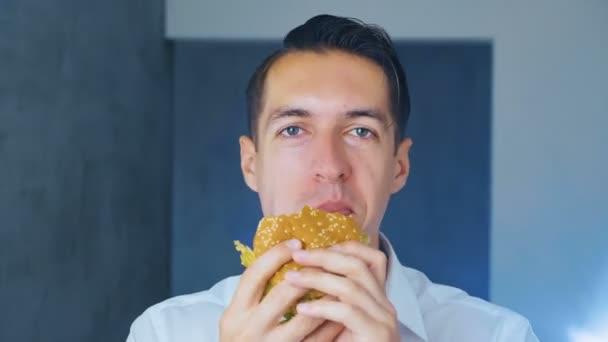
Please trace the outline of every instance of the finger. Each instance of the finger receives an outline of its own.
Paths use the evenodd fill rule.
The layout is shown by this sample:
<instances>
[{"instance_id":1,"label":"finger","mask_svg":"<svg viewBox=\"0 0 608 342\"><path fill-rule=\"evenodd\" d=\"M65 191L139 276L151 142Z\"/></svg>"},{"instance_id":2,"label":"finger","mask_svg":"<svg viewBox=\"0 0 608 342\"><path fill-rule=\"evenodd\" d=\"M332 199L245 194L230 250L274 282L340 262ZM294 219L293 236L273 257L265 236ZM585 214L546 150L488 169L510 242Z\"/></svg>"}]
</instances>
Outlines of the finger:
<instances>
[{"instance_id":1,"label":"finger","mask_svg":"<svg viewBox=\"0 0 608 342\"><path fill-rule=\"evenodd\" d=\"M342 275L351 279L360 286L364 288L374 297L379 299L383 305L387 305L389 300L382 300L385 296L384 288L379 283L363 260L357 257L344 254L335 251L320 249L295 251L293 254L293 259L302 266L314 266L335 274Z\"/></svg>"},{"instance_id":2,"label":"finger","mask_svg":"<svg viewBox=\"0 0 608 342\"><path fill-rule=\"evenodd\" d=\"M382 298L380 301L388 311L394 312L395 308L384 294L386 293L385 289L388 266L388 259L386 254L380 250L357 241L347 241L342 243L332 246L330 250L361 259L367 265L377 281L383 295L375 298Z\"/></svg>"},{"instance_id":3,"label":"finger","mask_svg":"<svg viewBox=\"0 0 608 342\"><path fill-rule=\"evenodd\" d=\"M337 336L343 331L345 327L340 323L332 321L325 320L323 324L306 337L303 341L306 342L317 342L334 341ZM303 315L299 315L296 317L307 317L309 316Z\"/></svg>"},{"instance_id":4,"label":"finger","mask_svg":"<svg viewBox=\"0 0 608 342\"><path fill-rule=\"evenodd\" d=\"M265 327L270 327L278 325L281 317L288 311L289 307L293 305L309 291L309 289L296 286L288 282L283 281L274 287L269 292L254 310L253 317L257 322Z\"/></svg>"},{"instance_id":5,"label":"finger","mask_svg":"<svg viewBox=\"0 0 608 342\"><path fill-rule=\"evenodd\" d=\"M301 287L309 289L314 289L331 295L339 299L339 301L355 306L363 308L375 317L382 317L387 315L387 309L374 298L366 289L361 287L348 278L315 269L303 269L299 271L291 271L286 273L285 278L288 282Z\"/></svg>"},{"instance_id":6,"label":"finger","mask_svg":"<svg viewBox=\"0 0 608 342\"><path fill-rule=\"evenodd\" d=\"M280 243L267 251L256 259L250 267L248 267L242 275L234 295L232 304L240 311L259 303L267 282L281 266L291 260L291 254L293 251L301 248L301 242L295 239Z\"/></svg>"},{"instance_id":7,"label":"finger","mask_svg":"<svg viewBox=\"0 0 608 342\"><path fill-rule=\"evenodd\" d=\"M322 318L311 317L304 315L297 315L288 322L278 325L272 332L269 339L271 341L300 341L320 327L326 320Z\"/></svg>"},{"instance_id":8,"label":"finger","mask_svg":"<svg viewBox=\"0 0 608 342\"><path fill-rule=\"evenodd\" d=\"M342 324L356 335L363 333L374 332L373 326L376 324L375 320L362 309L346 303L337 301L323 301L319 300L305 303L298 304L297 309L298 315L320 318Z\"/></svg>"},{"instance_id":9,"label":"finger","mask_svg":"<svg viewBox=\"0 0 608 342\"><path fill-rule=\"evenodd\" d=\"M303 341L308 342L317 342L334 341L337 336L341 333L344 328L342 324L336 322L330 321L324 321L320 326L307 336ZM326 294L319 300L330 301L335 301L338 299L331 295ZM296 317L308 317L305 315L299 315Z\"/></svg>"},{"instance_id":10,"label":"finger","mask_svg":"<svg viewBox=\"0 0 608 342\"><path fill-rule=\"evenodd\" d=\"M363 260L368 266L382 287L385 285L388 260L386 254L380 250L356 241L348 241L333 246L329 250L334 250L344 254L357 257Z\"/></svg>"}]
</instances>

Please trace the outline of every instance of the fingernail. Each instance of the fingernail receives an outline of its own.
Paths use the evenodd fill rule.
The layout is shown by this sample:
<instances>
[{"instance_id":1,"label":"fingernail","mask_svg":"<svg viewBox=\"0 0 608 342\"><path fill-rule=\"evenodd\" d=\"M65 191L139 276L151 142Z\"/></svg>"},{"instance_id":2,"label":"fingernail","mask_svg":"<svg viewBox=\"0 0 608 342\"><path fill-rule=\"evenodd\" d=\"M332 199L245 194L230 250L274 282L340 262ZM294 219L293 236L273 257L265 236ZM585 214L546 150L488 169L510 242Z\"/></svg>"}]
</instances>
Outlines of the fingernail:
<instances>
[{"instance_id":1,"label":"fingernail","mask_svg":"<svg viewBox=\"0 0 608 342\"><path fill-rule=\"evenodd\" d=\"M301 303L296 306L296 311L299 313L309 313L311 312L311 308L310 304L305 303Z\"/></svg>"},{"instance_id":2,"label":"fingernail","mask_svg":"<svg viewBox=\"0 0 608 342\"><path fill-rule=\"evenodd\" d=\"M288 241L287 240L287 245L290 249L294 249L296 250L301 248L301 242L297 239L292 239Z\"/></svg>"},{"instance_id":3,"label":"fingernail","mask_svg":"<svg viewBox=\"0 0 608 342\"><path fill-rule=\"evenodd\" d=\"M285 273L285 278L289 280L294 280L300 277L301 276L300 272L296 271L287 271L289 272Z\"/></svg>"}]
</instances>

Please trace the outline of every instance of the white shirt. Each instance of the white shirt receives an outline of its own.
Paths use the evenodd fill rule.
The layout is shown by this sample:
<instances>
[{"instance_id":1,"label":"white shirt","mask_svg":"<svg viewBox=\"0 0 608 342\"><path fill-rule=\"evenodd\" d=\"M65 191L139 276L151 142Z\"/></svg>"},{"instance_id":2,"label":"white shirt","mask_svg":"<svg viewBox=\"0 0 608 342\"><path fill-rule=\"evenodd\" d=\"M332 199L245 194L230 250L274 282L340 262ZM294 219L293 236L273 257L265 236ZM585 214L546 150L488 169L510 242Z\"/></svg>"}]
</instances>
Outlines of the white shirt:
<instances>
[{"instance_id":1,"label":"white shirt","mask_svg":"<svg viewBox=\"0 0 608 342\"><path fill-rule=\"evenodd\" d=\"M401 340L407 342L538 342L527 319L509 310L468 295L459 289L432 283L422 272L402 266L387 238L381 235L381 243L388 256L388 270L386 286L387 296L396 309L399 323ZM219 321L225 307L229 304L239 281L240 276L232 276L221 281L208 290L192 294L175 297L150 307L133 322L127 342L192 342L219 341Z\"/></svg>"}]
</instances>

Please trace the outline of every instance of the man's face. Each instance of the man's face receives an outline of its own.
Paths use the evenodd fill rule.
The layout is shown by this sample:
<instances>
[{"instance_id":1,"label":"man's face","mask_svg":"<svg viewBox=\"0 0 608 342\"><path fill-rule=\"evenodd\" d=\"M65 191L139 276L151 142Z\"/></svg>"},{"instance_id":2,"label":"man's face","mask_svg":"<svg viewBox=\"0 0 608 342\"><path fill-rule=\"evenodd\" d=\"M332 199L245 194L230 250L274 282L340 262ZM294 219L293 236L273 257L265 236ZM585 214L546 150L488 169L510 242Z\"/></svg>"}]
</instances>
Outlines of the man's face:
<instances>
[{"instance_id":1,"label":"man's face","mask_svg":"<svg viewBox=\"0 0 608 342\"><path fill-rule=\"evenodd\" d=\"M373 245L377 247L379 227L391 194L401 189L405 184L409 170L408 152L412 142L407 138L395 150L394 121L390 113L389 90L387 80L381 68L365 58L337 51L322 52L291 52L274 62L267 75L262 105L258 118L256 145L249 137L241 137L241 164L246 183L259 194L264 215L288 214L299 210L306 205L330 211L353 215L358 224L369 234Z\"/></svg>"}]
</instances>

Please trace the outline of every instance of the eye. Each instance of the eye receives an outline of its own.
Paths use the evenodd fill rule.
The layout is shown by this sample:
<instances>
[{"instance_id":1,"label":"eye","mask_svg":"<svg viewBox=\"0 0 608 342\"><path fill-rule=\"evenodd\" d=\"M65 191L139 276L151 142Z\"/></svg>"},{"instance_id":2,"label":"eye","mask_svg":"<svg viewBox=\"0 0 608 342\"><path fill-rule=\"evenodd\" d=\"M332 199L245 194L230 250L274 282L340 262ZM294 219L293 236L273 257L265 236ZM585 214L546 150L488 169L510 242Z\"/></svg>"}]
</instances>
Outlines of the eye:
<instances>
[{"instance_id":1,"label":"eye","mask_svg":"<svg viewBox=\"0 0 608 342\"><path fill-rule=\"evenodd\" d=\"M281 135L286 136L295 136L299 135L302 131L303 130L299 127L295 126L291 126L284 128L280 133Z\"/></svg>"},{"instance_id":2,"label":"eye","mask_svg":"<svg viewBox=\"0 0 608 342\"><path fill-rule=\"evenodd\" d=\"M366 128L362 127L358 127L353 129L349 132L349 134L354 135L360 138L369 138L373 136L374 134L372 131Z\"/></svg>"}]
</instances>

